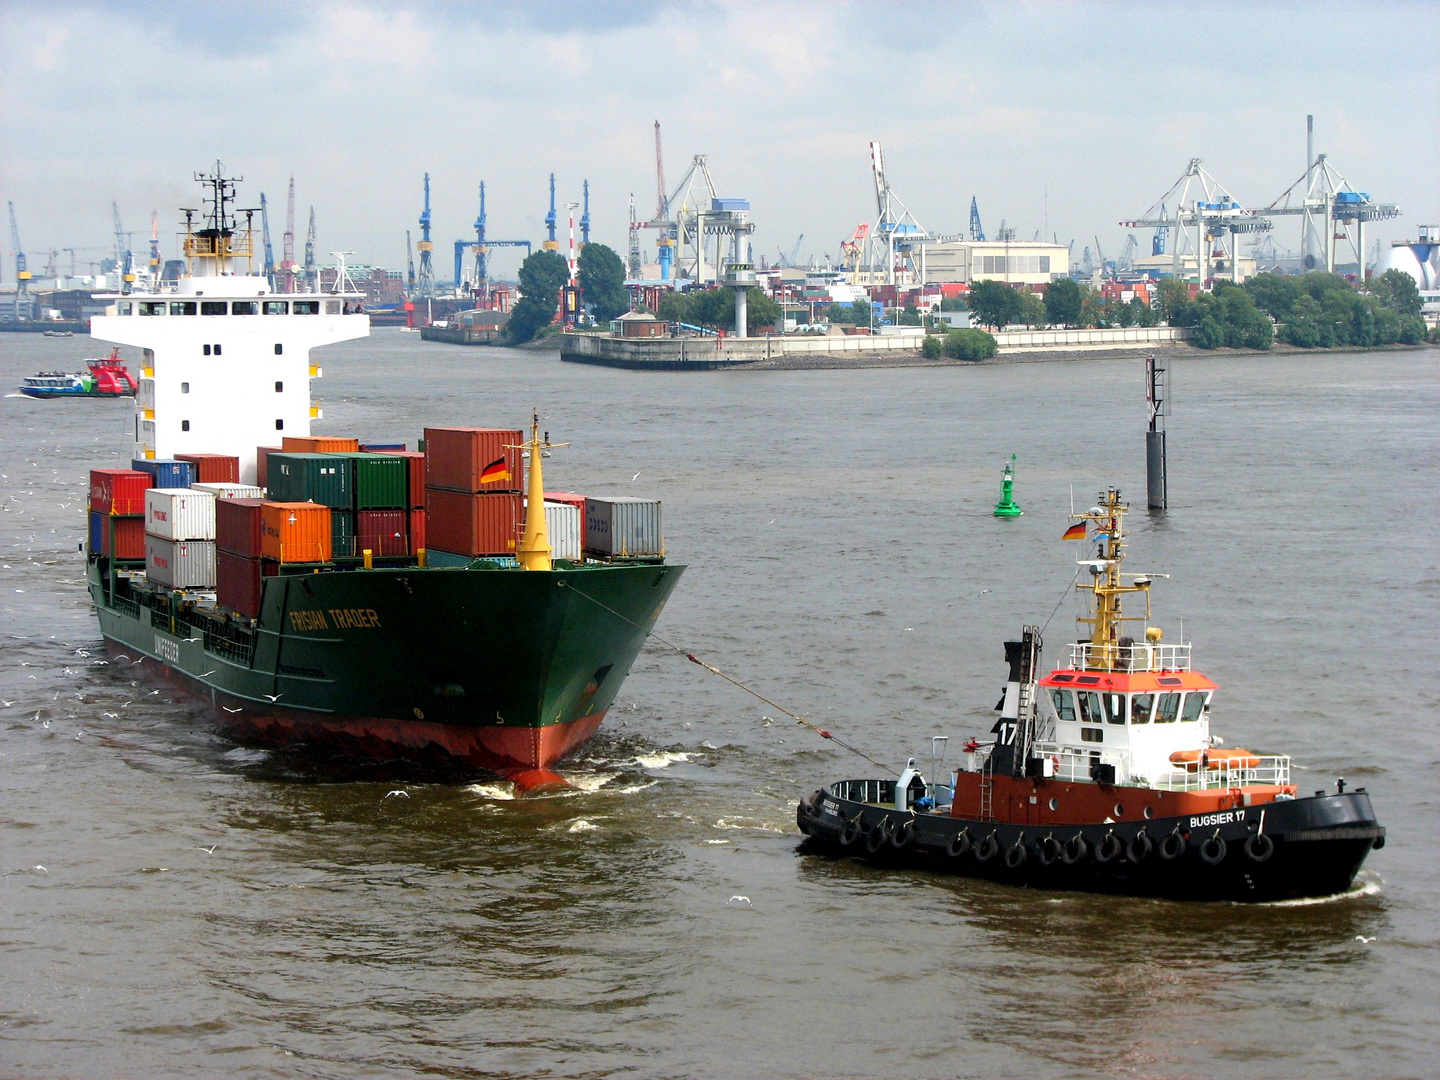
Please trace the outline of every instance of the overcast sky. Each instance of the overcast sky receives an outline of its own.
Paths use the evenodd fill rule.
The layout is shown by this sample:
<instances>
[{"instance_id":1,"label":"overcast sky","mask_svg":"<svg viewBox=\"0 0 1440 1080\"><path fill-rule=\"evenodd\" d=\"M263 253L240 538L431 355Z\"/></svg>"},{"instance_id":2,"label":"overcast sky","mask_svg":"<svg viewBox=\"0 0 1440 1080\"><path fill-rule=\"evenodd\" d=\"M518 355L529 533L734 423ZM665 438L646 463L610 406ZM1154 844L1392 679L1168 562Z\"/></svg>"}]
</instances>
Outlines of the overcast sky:
<instances>
[{"instance_id":1,"label":"overcast sky","mask_svg":"<svg viewBox=\"0 0 1440 1080\"><path fill-rule=\"evenodd\" d=\"M417 229L423 172L431 172L438 277L449 278L453 240L473 234L479 180L487 181L490 237L542 240L549 172L556 172L561 209L590 179L593 238L625 251L629 193L646 217L655 209L653 121L662 122L667 180L674 186L696 153L706 153L720 194L751 199L757 253L800 244L801 255L829 252L876 211L867 143L882 140L893 187L925 227L960 231L973 194L991 233L1005 220L1027 238L1039 230L1118 254L1126 233L1116 222L1144 212L1197 157L1245 205L1266 205L1305 170L1304 115L1315 114L1318 147L1357 188L1404 208L1403 217L1376 230L1388 242L1440 216L1440 4L733 3L18 3L0 0L0 199L13 200L33 270L50 248L112 245L111 200L144 251L152 208L159 211L164 252L173 253L178 205L197 205L191 174L217 158L243 178L242 204L268 194L277 259L289 173L297 185L299 246L311 203L319 216L319 253L351 248L359 261L403 267L405 229ZM1294 226L1282 223L1276 239L1295 249ZM518 259L502 256L495 270L511 274ZM14 278L8 233L3 278Z\"/></svg>"}]
</instances>

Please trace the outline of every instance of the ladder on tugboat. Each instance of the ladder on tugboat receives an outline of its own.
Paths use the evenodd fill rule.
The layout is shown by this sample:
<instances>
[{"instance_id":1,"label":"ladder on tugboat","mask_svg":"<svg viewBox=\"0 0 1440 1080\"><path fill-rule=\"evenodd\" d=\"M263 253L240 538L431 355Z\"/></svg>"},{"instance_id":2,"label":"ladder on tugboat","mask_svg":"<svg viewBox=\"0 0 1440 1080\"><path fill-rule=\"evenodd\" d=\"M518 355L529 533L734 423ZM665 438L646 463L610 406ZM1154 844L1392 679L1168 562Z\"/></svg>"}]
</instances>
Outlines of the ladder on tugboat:
<instances>
[{"instance_id":1,"label":"ladder on tugboat","mask_svg":"<svg viewBox=\"0 0 1440 1080\"><path fill-rule=\"evenodd\" d=\"M1042 647L1042 642L1039 629L1034 626L1024 626L1022 630L1022 649L1017 706L1017 728L1016 763L1028 762L1035 739L1035 727L1037 716L1035 696L1037 675Z\"/></svg>"},{"instance_id":2,"label":"ladder on tugboat","mask_svg":"<svg viewBox=\"0 0 1440 1080\"><path fill-rule=\"evenodd\" d=\"M981 767L979 787L980 804L979 809L979 820L988 822L994 820L993 813L993 753L987 754Z\"/></svg>"}]
</instances>

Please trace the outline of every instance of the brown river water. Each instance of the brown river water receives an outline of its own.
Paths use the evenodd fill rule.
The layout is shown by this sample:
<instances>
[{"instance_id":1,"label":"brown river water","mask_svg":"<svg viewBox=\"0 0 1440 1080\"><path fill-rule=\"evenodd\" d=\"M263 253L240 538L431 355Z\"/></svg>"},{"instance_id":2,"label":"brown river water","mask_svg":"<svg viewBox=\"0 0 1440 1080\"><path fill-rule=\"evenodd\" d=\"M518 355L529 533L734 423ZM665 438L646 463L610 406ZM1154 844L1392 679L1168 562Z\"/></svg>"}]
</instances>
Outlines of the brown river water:
<instances>
[{"instance_id":1,"label":"brown river water","mask_svg":"<svg viewBox=\"0 0 1440 1080\"><path fill-rule=\"evenodd\" d=\"M87 469L127 458L128 402L0 400L0 1076L29 1077L1076 1077L1437 1076L1440 1058L1440 799L1440 352L1177 359L1170 426L1172 510L1160 517L1144 511L1144 403L1141 359L887 370L641 374L564 364L551 354L432 345L384 328L365 341L319 351L325 432L414 440L424 424L520 425L536 405L559 448L545 466L550 488L662 497L669 558L689 565L658 630L889 764L929 754L930 736L983 734L1005 674L1000 641L1055 609L1073 575L1074 546L1058 542L1069 507L1116 483L1132 500L1130 568L1173 575L1155 586L1155 618L1221 686L1213 722L1228 744L1293 755L1301 789L1366 785L1390 837L1349 896L1299 905L1194 905L1037 891L817 858L800 852L794 800L824 782L874 771L656 643L642 654L600 736L565 769L577 786L566 796L516 801L486 777L332 761L234 745L162 685L106 663L81 575ZM0 334L0 381L96 354L98 342ZM993 519L1002 462L1016 452L1021 519ZM1047 660L1073 632L1074 598L1049 623Z\"/></svg>"}]
</instances>

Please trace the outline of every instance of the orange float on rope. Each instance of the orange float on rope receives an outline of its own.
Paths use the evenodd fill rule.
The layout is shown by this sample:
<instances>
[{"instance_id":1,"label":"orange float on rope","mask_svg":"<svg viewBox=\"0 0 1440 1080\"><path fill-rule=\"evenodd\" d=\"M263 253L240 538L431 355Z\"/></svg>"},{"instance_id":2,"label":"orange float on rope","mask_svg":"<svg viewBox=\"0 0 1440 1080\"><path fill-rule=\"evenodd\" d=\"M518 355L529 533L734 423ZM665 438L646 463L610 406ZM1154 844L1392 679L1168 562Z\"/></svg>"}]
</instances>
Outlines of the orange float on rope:
<instances>
[{"instance_id":1,"label":"orange float on rope","mask_svg":"<svg viewBox=\"0 0 1440 1080\"><path fill-rule=\"evenodd\" d=\"M1200 772L1201 760L1205 760L1205 768L1210 771L1217 771L1222 768L1258 768L1261 758L1246 749L1218 749L1178 751L1171 754L1168 759L1174 764L1183 766L1186 772Z\"/></svg>"}]
</instances>

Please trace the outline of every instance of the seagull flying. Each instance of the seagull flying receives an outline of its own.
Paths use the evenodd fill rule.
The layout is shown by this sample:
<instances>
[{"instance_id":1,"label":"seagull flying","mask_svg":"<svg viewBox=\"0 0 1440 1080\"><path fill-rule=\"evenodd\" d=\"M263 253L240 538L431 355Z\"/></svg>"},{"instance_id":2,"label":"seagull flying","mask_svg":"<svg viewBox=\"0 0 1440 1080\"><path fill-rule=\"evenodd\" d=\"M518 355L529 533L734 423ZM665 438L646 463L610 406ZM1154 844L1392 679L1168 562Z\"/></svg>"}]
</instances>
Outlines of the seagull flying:
<instances>
[{"instance_id":1,"label":"seagull flying","mask_svg":"<svg viewBox=\"0 0 1440 1080\"><path fill-rule=\"evenodd\" d=\"M198 677L202 678L207 677L216 673L214 670L200 674Z\"/></svg>"},{"instance_id":2,"label":"seagull flying","mask_svg":"<svg viewBox=\"0 0 1440 1080\"><path fill-rule=\"evenodd\" d=\"M727 906L732 903L736 902L740 902L748 905L752 903L747 896L739 895L734 895L727 900Z\"/></svg>"},{"instance_id":3,"label":"seagull flying","mask_svg":"<svg viewBox=\"0 0 1440 1080\"><path fill-rule=\"evenodd\" d=\"M218 843L214 844L207 848L203 846L199 846L199 850L205 850L209 854L213 854L214 850L218 847Z\"/></svg>"},{"instance_id":4,"label":"seagull flying","mask_svg":"<svg viewBox=\"0 0 1440 1080\"><path fill-rule=\"evenodd\" d=\"M273 703L277 701L283 695L279 694L273 695L265 694L261 696L263 696Z\"/></svg>"},{"instance_id":5,"label":"seagull flying","mask_svg":"<svg viewBox=\"0 0 1440 1080\"><path fill-rule=\"evenodd\" d=\"M637 471L637 473L632 476L632 483L636 480L641 473Z\"/></svg>"},{"instance_id":6,"label":"seagull flying","mask_svg":"<svg viewBox=\"0 0 1440 1080\"><path fill-rule=\"evenodd\" d=\"M1362 943L1367 944L1374 942L1377 938L1373 936L1367 937L1358 934L1355 939L1356 940Z\"/></svg>"},{"instance_id":7,"label":"seagull flying","mask_svg":"<svg viewBox=\"0 0 1440 1080\"><path fill-rule=\"evenodd\" d=\"M223 710L229 713L238 713L244 710L241 708L231 708L222 706Z\"/></svg>"},{"instance_id":8,"label":"seagull flying","mask_svg":"<svg viewBox=\"0 0 1440 1080\"><path fill-rule=\"evenodd\" d=\"M392 797L402 797L409 799L410 797L407 791L397 789L387 793L382 800Z\"/></svg>"},{"instance_id":9,"label":"seagull flying","mask_svg":"<svg viewBox=\"0 0 1440 1080\"><path fill-rule=\"evenodd\" d=\"M118 718L119 714L111 712L102 712L102 717L107 718Z\"/></svg>"}]
</instances>

